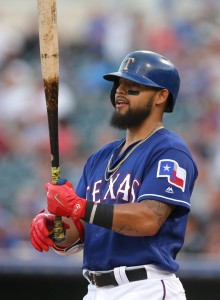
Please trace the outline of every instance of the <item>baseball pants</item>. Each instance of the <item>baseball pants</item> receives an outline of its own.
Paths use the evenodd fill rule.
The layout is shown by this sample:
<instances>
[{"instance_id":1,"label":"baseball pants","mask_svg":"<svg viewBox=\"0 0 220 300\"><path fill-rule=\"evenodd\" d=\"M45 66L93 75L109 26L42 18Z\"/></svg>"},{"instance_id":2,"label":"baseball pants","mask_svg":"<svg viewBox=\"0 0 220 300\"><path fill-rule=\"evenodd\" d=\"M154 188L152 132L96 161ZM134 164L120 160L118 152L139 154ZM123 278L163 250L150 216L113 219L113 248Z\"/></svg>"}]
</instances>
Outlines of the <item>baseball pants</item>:
<instances>
[{"instance_id":1,"label":"baseball pants","mask_svg":"<svg viewBox=\"0 0 220 300\"><path fill-rule=\"evenodd\" d=\"M148 299L151 300L186 300L185 292L181 282L175 274L163 271L157 269L153 266L149 266L145 265L148 277L147 279L130 282L128 280L125 276L125 272L121 272L120 281L118 286L111 286L97 287L91 283L88 286L88 292L82 300L144 300ZM120 268L125 268L124 266L119 268L114 268L119 270L116 274L120 273Z\"/></svg>"}]
</instances>

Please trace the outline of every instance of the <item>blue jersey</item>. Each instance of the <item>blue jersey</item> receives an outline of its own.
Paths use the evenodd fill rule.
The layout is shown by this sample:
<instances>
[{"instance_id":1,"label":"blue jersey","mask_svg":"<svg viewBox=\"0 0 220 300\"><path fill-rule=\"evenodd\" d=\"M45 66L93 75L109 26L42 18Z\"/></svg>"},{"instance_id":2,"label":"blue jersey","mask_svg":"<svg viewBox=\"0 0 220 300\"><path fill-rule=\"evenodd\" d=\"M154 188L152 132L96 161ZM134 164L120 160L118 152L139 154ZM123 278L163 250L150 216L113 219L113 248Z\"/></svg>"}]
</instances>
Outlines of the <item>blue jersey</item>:
<instances>
[{"instance_id":1,"label":"blue jersey","mask_svg":"<svg viewBox=\"0 0 220 300\"><path fill-rule=\"evenodd\" d=\"M110 270L116 267L123 266L135 266L147 264L154 264L162 269L174 272L178 270L178 264L175 257L182 247L184 239L187 221L188 212L190 211L190 199L194 184L198 174L196 165L184 141L176 134L164 128L156 132L148 139L137 147L126 159L112 177L108 180L105 179L106 166L110 157L113 153L113 158L111 168L125 157L134 144L129 147L124 153L118 155L123 144L123 140L116 141L105 146L90 156L84 168L83 174L80 180L76 191L79 196L95 202L113 204L121 204L137 202L149 199L163 202L175 205L174 210L162 226L157 234L153 236L146 236L134 237L123 235L107 229L92 224L86 223L86 230L84 246L84 252L83 267L92 271L105 270Z\"/></svg>"}]
</instances>

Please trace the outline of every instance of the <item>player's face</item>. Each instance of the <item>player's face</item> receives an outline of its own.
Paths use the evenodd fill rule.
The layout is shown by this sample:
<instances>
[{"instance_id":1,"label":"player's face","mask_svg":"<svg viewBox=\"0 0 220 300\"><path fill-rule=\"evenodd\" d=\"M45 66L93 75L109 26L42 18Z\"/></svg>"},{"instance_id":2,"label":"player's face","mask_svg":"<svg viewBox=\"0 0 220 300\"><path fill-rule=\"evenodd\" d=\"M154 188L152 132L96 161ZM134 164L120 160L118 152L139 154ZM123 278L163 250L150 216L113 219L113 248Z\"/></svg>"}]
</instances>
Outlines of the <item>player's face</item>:
<instances>
[{"instance_id":1,"label":"player's face","mask_svg":"<svg viewBox=\"0 0 220 300\"><path fill-rule=\"evenodd\" d=\"M146 118L148 118L151 113L155 94L158 90L127 80L121 78L119 82L119 86L116 91L115 100L115 107L116 109L113 114L111 120L111 126L121 129L125 129L135 127L141 125Z\"/></svg>"}]
</instances>

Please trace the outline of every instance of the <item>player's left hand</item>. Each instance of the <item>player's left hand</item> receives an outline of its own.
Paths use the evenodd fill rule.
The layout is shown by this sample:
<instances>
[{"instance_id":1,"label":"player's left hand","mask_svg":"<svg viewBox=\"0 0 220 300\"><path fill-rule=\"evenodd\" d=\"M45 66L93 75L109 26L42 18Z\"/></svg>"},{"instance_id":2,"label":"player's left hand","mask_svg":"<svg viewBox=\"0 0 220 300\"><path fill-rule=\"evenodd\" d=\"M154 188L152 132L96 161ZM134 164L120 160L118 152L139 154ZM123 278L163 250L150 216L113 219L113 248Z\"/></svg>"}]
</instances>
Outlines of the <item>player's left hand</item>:
<instances>
[{"instance_id":1,"label":"player's left hand","mask_svg":"<svg viewBox=\"0 0 220 300\"><path fill-rule=\"evenodd\" d=\"M45 213L45 210L42 210L33 220L30 227L30 236L31 242L33 246L36 250L40 252L44 251L48 251L50 247L54 247L54 243L52 240L51 235L53 231L54 223L54 219L55 217L51 214ZM70 228L70 226L64 222L63 221L63 226L65 230Z\"/></svg>"},{"instance_id":2,"label":"player's left hand","mask_svg":"<svg viewBox=\"0 0 220 300\"><path fill-rule=\"evenodd\" d=\"M61 178L56 184L48 183L45 186L45 187L47 191L47 199L48 211L53 214L59 216L63 216L70 217L74 219L80 219L84 217L85 216L86 200L77 196L73 187L71 183L65 179Z\"/></svg>"}]
</instances>

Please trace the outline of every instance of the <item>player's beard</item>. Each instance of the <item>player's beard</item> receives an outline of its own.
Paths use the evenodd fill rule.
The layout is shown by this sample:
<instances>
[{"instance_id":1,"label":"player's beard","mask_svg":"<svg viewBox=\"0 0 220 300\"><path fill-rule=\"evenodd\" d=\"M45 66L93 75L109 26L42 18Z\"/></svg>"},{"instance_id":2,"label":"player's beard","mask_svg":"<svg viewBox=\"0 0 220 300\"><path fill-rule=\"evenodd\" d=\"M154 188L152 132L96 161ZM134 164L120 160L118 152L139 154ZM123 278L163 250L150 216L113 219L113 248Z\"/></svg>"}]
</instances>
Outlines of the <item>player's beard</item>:
<instances>
[{"instance_id":1,"label":"player's beard","mask_svg":"<svg viewBox=\"0 0 220 300\"><path fill-rule=\"evenodd\" d=\"M153 101L153 96L148 103L144 106L138 108L132 109L130 106L129 108L125 114L120 114L120 112L116 110L113 113L110 123L112 127L124 130L129 128L136 127L142 124L144 120L148 118L151 113Z\"/></svg>"}]
</instances>

